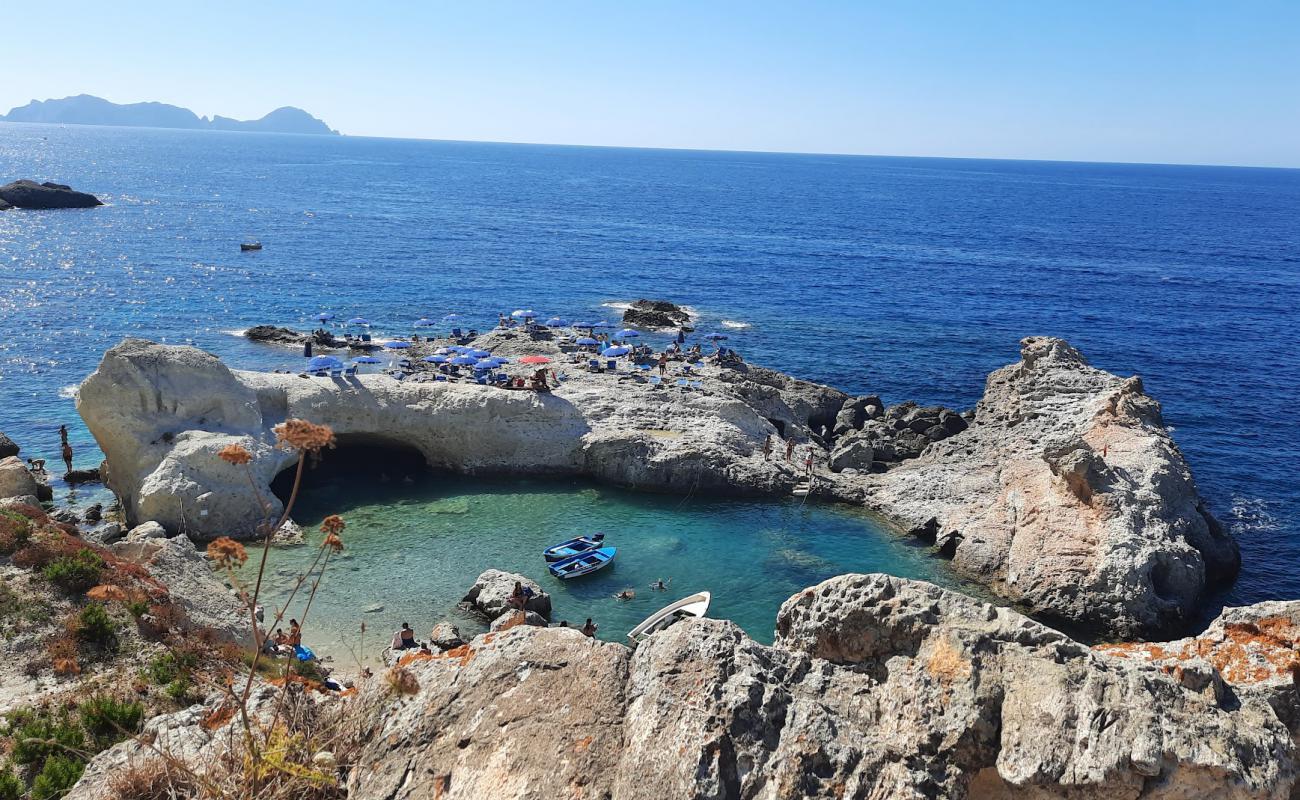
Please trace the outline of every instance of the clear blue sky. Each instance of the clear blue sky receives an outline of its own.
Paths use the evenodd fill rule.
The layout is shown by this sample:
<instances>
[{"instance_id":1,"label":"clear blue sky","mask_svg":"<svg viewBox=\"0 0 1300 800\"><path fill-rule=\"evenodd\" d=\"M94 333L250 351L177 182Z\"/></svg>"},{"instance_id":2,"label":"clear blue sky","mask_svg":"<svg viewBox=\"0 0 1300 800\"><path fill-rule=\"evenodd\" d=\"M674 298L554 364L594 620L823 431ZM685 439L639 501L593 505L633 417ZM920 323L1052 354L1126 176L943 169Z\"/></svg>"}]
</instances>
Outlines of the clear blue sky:
<instances>
[{"instance_id":1,"label":"clear blue sky","mask_svg":"<svg viewBox=\"0 0 1300 800\"><path fill-rule=\"evenodd\" d=\"M558 1L552 2L213 2L62 0L3 4L5 74L0 83L0 107L85 92L120 102L159 99L203 113L252 118L283 104L303 107L349 135L722 149L1300 166L1300 0L1137 0L1084 2L968 0L861 2Z\"/></svg>"}]
</instances>

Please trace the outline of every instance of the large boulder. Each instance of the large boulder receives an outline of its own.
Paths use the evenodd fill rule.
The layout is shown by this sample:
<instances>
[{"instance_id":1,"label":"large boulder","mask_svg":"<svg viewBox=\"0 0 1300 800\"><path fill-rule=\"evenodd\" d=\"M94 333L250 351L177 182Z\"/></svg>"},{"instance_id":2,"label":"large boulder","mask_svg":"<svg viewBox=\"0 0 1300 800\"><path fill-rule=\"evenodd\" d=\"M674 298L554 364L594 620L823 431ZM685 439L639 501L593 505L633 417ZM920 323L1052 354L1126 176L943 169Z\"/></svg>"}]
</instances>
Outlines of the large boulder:
<instances>
[{"instance_id":1,"label":"large boulder","mask_svg":"<svg viewBox=\"0 0 1300 800\"><path fill-rule=\"evenodd\" d=\"M0 431L0 459L4 459L13 456L17 456L20 451L20 447L7 436Z\"/></svg>"},{"instance_id":2,"label":"large boulder","mask_svg":"<svg viewBox=\"0 0 1300 800\"><path fill-rule=\"evenodd\" d=\"M102 205L102 201L90 194L73 190L69 186L50 182L42 183L22 179L0 186L0 200L15 208L35 209L89 208Z\"/></svg>"},{"instance_id":3,"label":"large boulder","mask_svg":"<svg viewBox=\"0 0 1300 800\"><path fill-rule=\"evenodd\" d=\"M705 619L680 622L635 649L589 639L570 629L520 627L484 635L447 653L404 659L406 695L392 692L388 681L370 681L357 699L357 741L362 743L346 780L349 798L594 797L629 800L671 797L1054 798L1285 798L1296 780L1297 754L1290 733L1268 701L1198 692L1162 668L1103 655L1027 618L924 583L877 575L845 575L801 592L781 607L774 646L756 644L731 622Z\"/></svg>"},{"instance_id":4,"label":"large boulder","mask_svg":"<svg viewBox=\"0 0 1300 800\"><path fill-rule=\"evenodd\" d=\"M0 498L35 496L41 496L41 485L31 473L27 466L19 457L11 455L0 460Z\"/></svg>"},{"instance_id":5,"label":"large boulder","mask_svg":"<svg viewBox=\"0 0 1300 800\"><path fill-rule=\"evenodd\" d=\"M536 582L524 576L494 569L488 569L479 575L462 601L471 609L492 621L512 609L508 602L517 583L533 592L523 608L528 611L534 612L548 620L551 613L551 598Z\"/></svg>"},{"instance_id":6,"label":"large boulder","mask_svg":"<svg viewBox=\"0 0 1300 800\"><path fill-rule=\"evenodd\" d=\"M866 426L894 426L893 445L909 436L924 444L922 453L884 473L861 478L866 504L937 541L958 571L1039 614L1123 638L1167 636L1191 621L1206 590L1235 576L1239 563L1238 547L1204 506L1188 466L1162 420L1159 403L1144 393L1140 379L1120 377L1090 366L1079 351L1060 339L1033 336L1022 341L1022 361L991 373L972 423L937 409L894 407ZM932 423L957 432L936 442L927 437Z\"/></svg>"},{"instance_id":7,"label":"large boulder","mask_svg":"<svg viewBox=\"0 0 1300 800\"><path fill-rule=\"evenodd\" d=\"M625 324L648 328L680 328L691 329L691 318L688 312L676 305L667 301L640 299L633 303L623 314L622 320Z\"/></svg>"}]
</instances>

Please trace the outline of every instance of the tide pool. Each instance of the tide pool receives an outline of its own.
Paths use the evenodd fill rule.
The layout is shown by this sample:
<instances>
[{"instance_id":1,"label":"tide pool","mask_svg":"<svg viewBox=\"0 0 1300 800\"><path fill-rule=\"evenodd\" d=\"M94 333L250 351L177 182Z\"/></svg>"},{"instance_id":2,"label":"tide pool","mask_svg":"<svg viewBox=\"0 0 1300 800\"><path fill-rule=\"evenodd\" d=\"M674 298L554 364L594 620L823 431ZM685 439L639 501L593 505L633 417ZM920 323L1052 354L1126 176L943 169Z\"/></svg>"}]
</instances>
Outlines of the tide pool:
<instances>
[{"instance_id":1,"label":"tide pool","mask_svg":"<svg viewBox=\"0 0 1300 800\"><path fill-rule=\"evenodd\" d=\"M268 562L269 589L262 595L268 612L283 605L296 576L308 568L323 536L317 529L325 515L339 512L347 523L344 552L332 561L304 620L305 590L292 603L286 615L305 621L305 643L342 666L352 663L353 653L372 662L402 622L410 622L421 639L441 619L453 619L467 636L485 629L455 608L481 570L496 568L530 576L553 596L553 621L579 626L590 616L599 624L599 638L620 642L635 624L671 601L702 589L714 593L709 616L732 620L758 641L771 642L779 605L796 592L840 573L881 571L956 586L945 566L863 511L842 505L634 493L575 481L481 479L425 474L408 483L394 476L387 481L342 474L320 475L309 472L294 516L309 532L309 545L272 548ZM540 553L545 547L578 534L603 531L618 553L615 563L595 574L564 582L549 576ZM243 573L251 581L260 551L252 548ZM651 591L650 584L660 578L671 582L667 592ZM622 602L612 596L629 587L636 598Z\"/></svg>"}]
</instances>

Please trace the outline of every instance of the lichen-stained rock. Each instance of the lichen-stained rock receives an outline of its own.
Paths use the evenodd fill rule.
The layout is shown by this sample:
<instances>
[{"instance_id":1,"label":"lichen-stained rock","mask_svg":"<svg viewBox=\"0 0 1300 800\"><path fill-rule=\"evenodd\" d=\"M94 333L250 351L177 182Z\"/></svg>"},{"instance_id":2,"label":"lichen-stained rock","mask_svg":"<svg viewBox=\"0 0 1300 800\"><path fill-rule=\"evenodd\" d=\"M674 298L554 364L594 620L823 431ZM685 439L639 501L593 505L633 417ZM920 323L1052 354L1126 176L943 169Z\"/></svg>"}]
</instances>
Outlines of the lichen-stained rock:
<instances>
[{"instance_id":1,"label":"lichen-stained rock","mask_svg":"<svg viewBox=\"0 0 1300 800\"><path fill-rule=\"evenodd\" d=\"M1289 732L1265 698L1206 692L1162 668L1100 654L1023 616L920 582L879 575L845 575L792 596L779 612L775 645L760 646L727 620L689 620L656 634L633 650L584 638L571 629L521 627L484 635L445 654L402 656L402 680L372 680L359 698L362 750L348 779L349 798L573 797L642 800L665 798L1016 798L1286 798L1296 778L1296 748Z\"/></svg>"},{"instance_id":2,"label":"lichen-stained rock","mask_svg":"<svg viewBox=\"0 0 1300 800\"><path fill-rule=\"evenodd\" d=\"M466 606L491 621L510 610L509 599L513 593L515 584L519 583L524 589L530 589L532 594L525 603L525 609L548 619L551 613L551 597L535 581L525 576L489 568L479 575L462 601Z\"/></svg>"},{"instance_id":3,"label":"lichen-stained rock","mask_svg":"<svg viewBox=\"0 0 1300 800\"><path fill-rule=\"evenodd\" d=\"M235 643L247 647L253 647L251 624L246 608L218 578L205 558L187 537L182 535L171 538L144 538L119 542L110 547L115 555L143 566L153 578L167 587L169 596L184 612L196 630L206 631L220 641Z\"/></svg>"},{"instance_id":4,"label":"lichen-stained rock","mask_svg":"<svg viewBox=\"0 0 1300 800\"><path fill-rule=\"evenodd\" d=\"M923 454L882 474L861 477L867 505L944 543L956 569L1036 613L1123 637L1164 635L1187 623L1208 586L1234 577L1240 561L1235 543L1204 506L1188 467L1164 425L1158 403L1143 392L1140 378L1122 378L1089 366L1079 352L1061 339L1033 336L1022 341L1022 361L991 373L972 425L929 445Z\"/></svg>"},{"instance_id":5,"label":"lichen-stained rock","mask_svg":"<svg viewBox=\"0 0 1300 800\"><path fill-rule=\"evenodd\" d=\"M406 671L419 688L413 697L392 692L383 680L372 680L360 702L370 704L369 724L361 738L368 741L347 781L349 800L446 800L492 798L607 798L622 749L622 730L629 651L624 647L591 639L572 629L550 629L522 626L503 632L484 634L467 645L430 656L406 655L395 669ZM664 731L663 745L671 747L671 733ZM646 773L647 783L658 779Z\"/></svg>"}]
</instances>

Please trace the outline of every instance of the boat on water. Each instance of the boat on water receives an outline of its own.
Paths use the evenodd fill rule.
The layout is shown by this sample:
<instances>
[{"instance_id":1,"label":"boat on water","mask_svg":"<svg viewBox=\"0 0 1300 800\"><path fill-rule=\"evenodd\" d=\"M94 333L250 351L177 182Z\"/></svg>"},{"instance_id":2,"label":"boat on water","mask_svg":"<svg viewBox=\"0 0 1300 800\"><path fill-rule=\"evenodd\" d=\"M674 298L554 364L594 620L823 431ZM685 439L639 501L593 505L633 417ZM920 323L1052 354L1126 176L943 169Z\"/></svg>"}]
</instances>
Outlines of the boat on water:
<instances>
[{"instance_id":1,"label":"boat on water","mask_svg":"<svg viewBox=\"0 0 1300 800\"><path fill-rule=\"evenodd\" d=\"M544 559L548 562L555 562L576 555L601 548L606 534L600 532L589 535L576 537L543 550Z\"/></svg>"},{"instance_id":2,"label":"boat on water","mask_svg":"<svg viewBox=\"0 0 1300 800\"><path fill-rule=\"evenodd\" d=\"M240 248L242 252L253 251L257 251L262 249L262 244L259 242L247 242L245 243L241 243Z\"/></svg>"},{"instance_id":3,"label":"boat on water","mask_svg":"<svg viewBox=\"0 0 1300 800\"><path fill-rule=\"evenodd\" d=\"M705 617L711 601L711 594L706 590L683 598L659 610L639 624L627 634L628 639L635 645L657 632L663 630L682 619L690 617Z\"/></svg>"},{"instance_id":4,"label":"boat on water","mask_svg":"<svg viewBox=\"0 0 1300 800\"><path fill-rule=\"evenodd\" d=\"M603 547L598 549L578 554L549 564L548 569L554 577L565 580L589 574L605 567L613 562L616 554L616 547Z\"/></svg>"}]
</instances>

